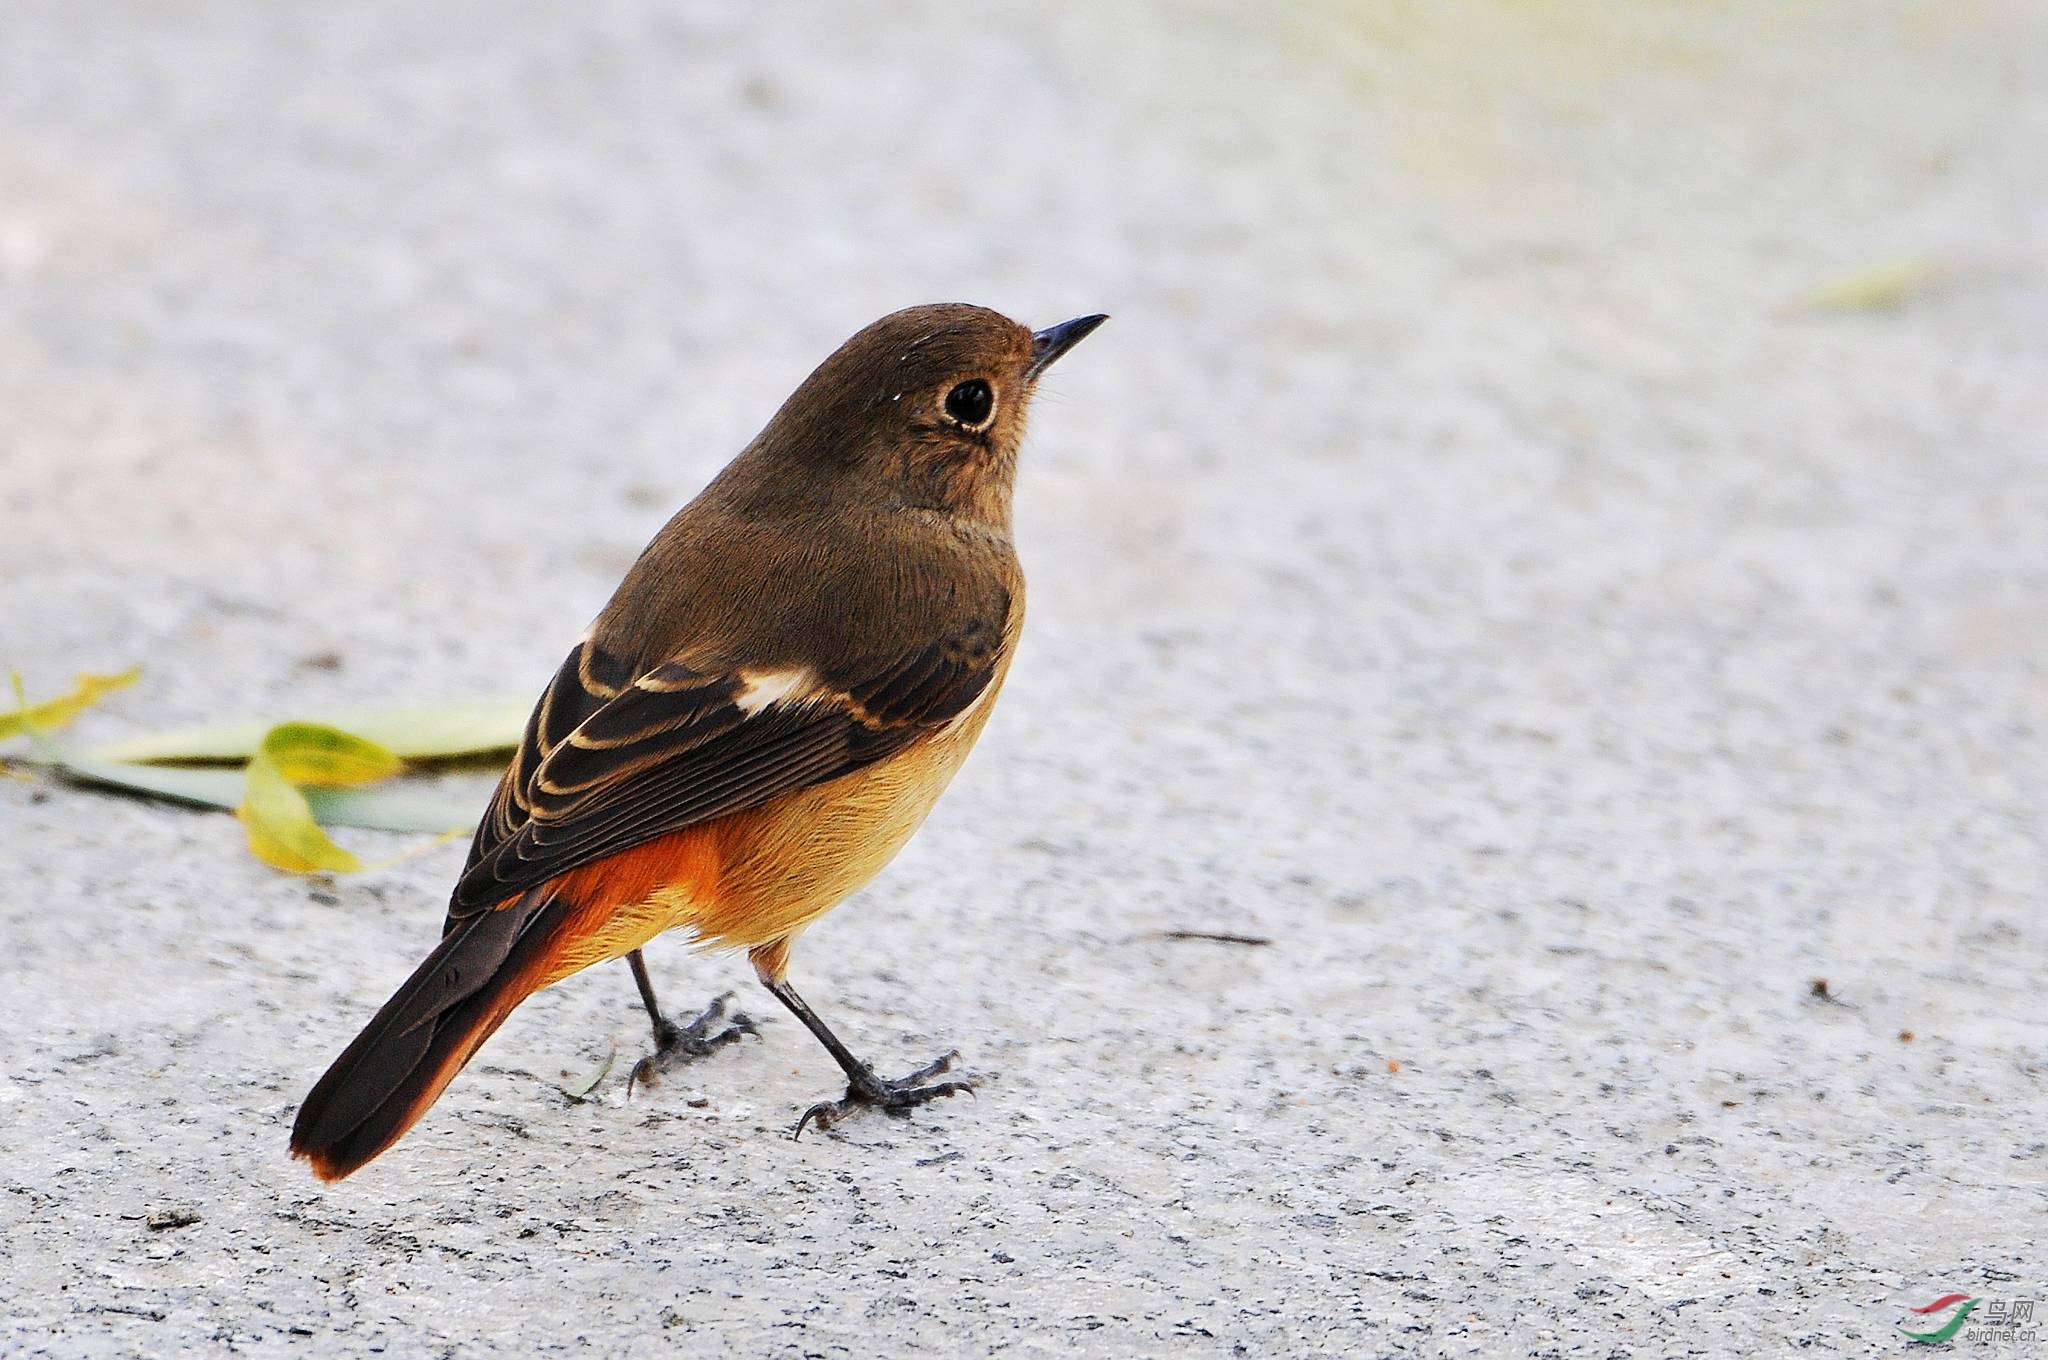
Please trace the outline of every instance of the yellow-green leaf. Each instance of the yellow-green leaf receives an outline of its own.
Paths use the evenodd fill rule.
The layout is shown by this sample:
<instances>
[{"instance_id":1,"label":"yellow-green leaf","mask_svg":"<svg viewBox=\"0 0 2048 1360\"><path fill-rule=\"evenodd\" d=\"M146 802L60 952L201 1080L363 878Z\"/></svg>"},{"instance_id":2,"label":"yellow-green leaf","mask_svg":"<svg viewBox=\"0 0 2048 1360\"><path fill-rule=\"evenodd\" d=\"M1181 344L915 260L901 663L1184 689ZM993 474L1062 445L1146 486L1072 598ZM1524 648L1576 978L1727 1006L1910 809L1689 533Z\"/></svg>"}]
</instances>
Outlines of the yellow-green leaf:
<instances>
[{"instance_id":1,"label":"yellow-green leaf","mask_svg":"<svg viewBox=\"0 0 2048 1360\"><path fill-rule=\"evenodd\" d=\"M27 731L47 732L64 726L106 694L133 684L141 674L140 666L115 675L79 674L72 693L34 705L20 705L10 711L0 712L0 740L5 740ZM19 695L19 681L17 676L16 687Z\"/></svg>"},{"instance_id":2,"label":"yellow-green leaf","mask_svg":"<svg viewBox=\"0 0 2048 1360\"><path fill-rule=\"evenodd\" d=\"M287 780L295 784L348 787L374 782L397 774L402 767L399 758L383 746L352 733L324 724L289 722L274 726L261 742L257 758L266 760Z\"/></svg>"},{"instance_id":3,"label":"yellow-green leaf","mask_svg":"<svg viewBox=\"0 0 2048 1360\"><path fill-rule=\"evenodd\" d=\"M253 854L277 867L298 872L356 872L363 866L356 855L333 842L320 827L300 785L347 787L373 782L397 773L402 763L390 751L359 736L322 724L283 722L267 732L246 770L244 798L236 811L245 828Z\"/></svg>"},{"instance_id":4,"label":"yellow-green leaf","mask_svg":"<svg viewBox=\"0 0 2048 1360\"><path fill-rule=\"evenodd\" d=\"M359 858L330 839L316 823L305 795L288 778L266 750L260 750L247 767L243 800L235 813L244 826L251 851L267 863L293 872L353 872L362 868Z\"/></svg>"},{"instance_id":5,"label":"yellow-green leaf","mask_svg":"<svg viewBox=\"0 0 2048 1360\"><path fill-rule=\"evenodd\" d=\"M402 759L428 759L485 754L518 746L532 702L521 698L496 698L306 715L305 720L346 731L375 743ZM276 724L262 719L147 733L97 747L86 753L95 759L129 762L188 761L238 761L250 758Z\"/></svg>"},{"instance_id":6,"label":"yellow-green leaf","mask_svg":"<svg viewBox=\"0 0 2048 1360\"><path fill-rule=\"evenodd\" d=\"M1948 273L1935 263L1924 259L1898 259L1871 264L1828 280L1801 298L1797 304L1800 309L1823 311L1863 311L1896 308L1942 281Z\"/></svg>"}]
</instances>

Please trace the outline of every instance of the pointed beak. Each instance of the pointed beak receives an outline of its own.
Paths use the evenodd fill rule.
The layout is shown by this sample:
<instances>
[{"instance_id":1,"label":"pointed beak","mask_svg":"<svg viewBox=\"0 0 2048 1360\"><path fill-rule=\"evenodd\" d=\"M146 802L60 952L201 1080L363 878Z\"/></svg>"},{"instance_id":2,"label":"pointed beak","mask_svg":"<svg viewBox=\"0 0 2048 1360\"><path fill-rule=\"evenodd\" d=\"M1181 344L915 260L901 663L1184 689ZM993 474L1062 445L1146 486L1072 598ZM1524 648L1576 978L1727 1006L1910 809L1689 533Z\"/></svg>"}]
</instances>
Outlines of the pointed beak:
<instances>
[{"instance_id":1,"label":"pointed beak","mask_svg":"<svg viewBox=\"0 0 2048 1360\"><path fill-rule=\"evenodd\" d=\"M1108 319L1107 314L1093 314L1075 318L1034 333L1032 358L1027 368L1027 378L1034 380L1048 367Z\"/></svg>"}]
</instances>

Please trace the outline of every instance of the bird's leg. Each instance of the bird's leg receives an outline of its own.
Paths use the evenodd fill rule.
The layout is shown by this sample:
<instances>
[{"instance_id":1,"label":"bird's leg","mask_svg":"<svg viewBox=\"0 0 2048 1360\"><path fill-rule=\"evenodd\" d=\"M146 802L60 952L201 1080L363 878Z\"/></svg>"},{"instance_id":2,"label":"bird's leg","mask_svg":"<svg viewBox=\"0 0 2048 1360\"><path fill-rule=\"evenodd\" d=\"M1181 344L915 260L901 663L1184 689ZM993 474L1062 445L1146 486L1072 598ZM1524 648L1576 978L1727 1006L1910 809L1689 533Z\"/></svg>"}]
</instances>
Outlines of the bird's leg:
<instances>
[{"instance_id":1,"label":"bird's leg","mask_svg":"<svg viewBox=\"0 0 2048 1360\"><path fill-rule=\"evenodd\" d=\"M678 1025L662 1014L641 951L635 949L627 956L638 991L652 1023L656 1050L635 1064L628 1086L655 1084L661 1072L673 1064L703 1056L748 1034L759 1035L755 1022L743 1013L726 1009L736 995L730 991L714 999L706 1009L685 1025Z\"/></svg>"},{"instance_id":2,"label":"bird's leg","mask_svg":"<svg viewBox=\"0 0 2048 1360\"><path fill-rule=\"evenodd\" d=\"M930 1079L947 1070L958 1057L957 1051L950 1052L906 1076L892 1079L879 1076L868 1064L855 1057L784 979L756 966L762 983L807 1027L846 1072L849 1082L845 1096L839 1100L819 1102L805 1111L790 1135L797 1139L807 1126L815 1122L822 1130L863 1106L879 1108L892 1115L903 1116L911 1109L932 1100L974 1090L976 1083L972 1078L928 1083Z\"/></svg>"}]
</instances>

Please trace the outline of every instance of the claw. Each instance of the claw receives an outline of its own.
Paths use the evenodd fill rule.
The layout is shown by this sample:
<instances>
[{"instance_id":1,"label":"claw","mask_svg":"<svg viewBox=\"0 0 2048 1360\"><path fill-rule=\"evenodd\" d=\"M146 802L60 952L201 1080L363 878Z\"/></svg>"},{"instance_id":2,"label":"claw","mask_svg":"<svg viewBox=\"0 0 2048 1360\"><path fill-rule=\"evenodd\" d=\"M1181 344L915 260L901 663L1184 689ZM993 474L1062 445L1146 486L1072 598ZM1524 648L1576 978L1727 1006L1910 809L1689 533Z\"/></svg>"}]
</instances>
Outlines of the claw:
<instances>
[{"instance_id":1,"label":"claw","mask_svg":"<svg viewBox=\"0 0 2048 1360\"><path fill-rule=\"evenodd\" d=\"M794 1142L814 1122L822 1132L862 1107L875 1107L894 1117L905 1118L915 1106L962 1093L973 1094L978 1083L972 1078L920 1085L949 1067L960 1058L956 1049L900 1079L883 1079L868 1071L857 1076L840 1100L815 1103L803 1113L790 1135Z\"/></svg>"},{"instance_id":2,"label":"claw","mask_svg":"<svg viewBox=\"0 0 2048 1360\"><path fill-rule=\"evenodd\" d=\"M736 999L736 993L729 991L717 997L697 1016L686 1025L679 1026L665 1019L656 1029L656 1050L636 1062L629 1077L627 1092L628 1100L636 1086L656 1086L663 1070L676 1063L705 1056L748 1035L759 1036L758 1024L742 1012L727 1013L728 1004Z\"/></svg>"}]
</instances>

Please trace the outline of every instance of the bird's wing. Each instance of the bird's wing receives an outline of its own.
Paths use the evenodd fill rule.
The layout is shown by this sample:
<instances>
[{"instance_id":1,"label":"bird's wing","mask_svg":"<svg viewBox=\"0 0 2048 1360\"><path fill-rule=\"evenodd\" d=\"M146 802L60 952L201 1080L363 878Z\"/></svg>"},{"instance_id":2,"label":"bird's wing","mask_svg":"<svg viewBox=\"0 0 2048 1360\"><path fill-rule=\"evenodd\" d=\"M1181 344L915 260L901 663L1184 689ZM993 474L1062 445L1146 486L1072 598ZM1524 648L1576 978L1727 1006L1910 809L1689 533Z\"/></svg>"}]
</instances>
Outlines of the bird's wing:
<instances>
[{"instance_id":1,"label":"bird's wing","mask_svg":"<svg viewBox=\"0 0 2048 1360\"><path fill-rule=\"evenodd\" d=\"M571 653L535 708L519 751L494 795L450 904L450 922L507 901L560 875L685 827L752 807L872 764L961 714L983 694L999 667L999 648L978 629L845 674L821 674L811 667L765 672L696 669L674 660L640 674L587 641Z\"/></svg>"}]
</instances>

